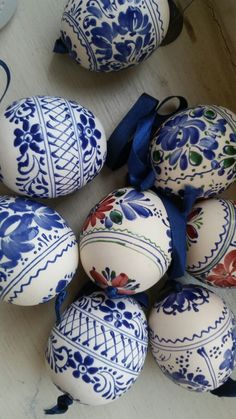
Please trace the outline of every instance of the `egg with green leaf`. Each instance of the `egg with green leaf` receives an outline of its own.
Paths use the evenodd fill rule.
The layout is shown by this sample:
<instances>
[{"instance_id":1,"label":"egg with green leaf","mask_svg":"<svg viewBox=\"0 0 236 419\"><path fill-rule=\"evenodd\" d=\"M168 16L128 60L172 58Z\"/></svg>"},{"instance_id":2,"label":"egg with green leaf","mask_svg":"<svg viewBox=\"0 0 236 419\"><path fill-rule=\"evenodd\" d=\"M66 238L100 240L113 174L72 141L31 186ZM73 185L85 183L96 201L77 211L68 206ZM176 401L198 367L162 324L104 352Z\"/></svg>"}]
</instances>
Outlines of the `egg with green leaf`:
<instances>
[{"instance_id":1,"label":"egg with green leaf","mask_svg":"<svg viewBox=\"0 0 236 419\"><path fill-rule=\"evenodd\" d=\"M90 212L84 224L80 242L80 253L82 265L90 278L97 284L104 289L108 288L118 294L132 294L146 290L160 280L167 270L171 262L171 255L172 251L170 226L166 210L160 198L151 191L140 192L131 187L127 187L112 192L98 203Z\"/></svg>"},{"instance_id":2,"label":"egg with green leaf","mask_svg":"<svg viewBox=\"0 0 236 419\"><path fill-rule=\"evenodd\" d=\"M156 176L156 186L168 193L182 195L185 186L190 185L196 188L202 188L202 197L206 197L213 196L225 190L235 180L236 174L236 115L228 109L213 105L200 105L180 112L169 118L159 129L152 140L151 147L151 163Z\"/></svg>"}]
</instances>

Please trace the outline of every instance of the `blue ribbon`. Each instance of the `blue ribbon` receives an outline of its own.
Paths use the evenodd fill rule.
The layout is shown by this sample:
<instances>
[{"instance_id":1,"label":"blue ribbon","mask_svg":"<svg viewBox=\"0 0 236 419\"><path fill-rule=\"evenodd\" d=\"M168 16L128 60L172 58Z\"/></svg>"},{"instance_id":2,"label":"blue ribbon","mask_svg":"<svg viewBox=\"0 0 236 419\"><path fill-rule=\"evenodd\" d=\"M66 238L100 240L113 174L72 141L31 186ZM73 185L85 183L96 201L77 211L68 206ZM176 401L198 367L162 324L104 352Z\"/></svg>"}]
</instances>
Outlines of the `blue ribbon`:
<instances>
[{"instance_id":1,"label":"blue ribbon","mask_svg":"<svg viewBox=\"0 0 236 419\"><path fill-rule=\"evenodd\" d=\"M5 89L2 96L0 98L0 103L1 103L7 92L11 81L11 75L10 70L6 63L0 59L0 68L1 66L6 74L7 80Z\"/></svg>"},{"instance_id":2,"label":"blue ribbon","mask_svg":"<svg viewBox=\"0 0 236 419\"><path fill-rule=\"evenodd\" d=\"M65 54L70 52L69 51L67 47L63 41L62 38L60 38L56 40L53 50L53 52L61 54Z\"/></svg>"},{"instance_id":3,"label":"blue ribbon","mask_svg":"<svg viewBox=\"0 0 236 419\"><path fill-rule=\"evenodd\" d=\"M62 290L56 297L55 304L56 322L57 325L61 323L61 309L62 305L65 300L67 296L67 292L66 290Z\"/></svg>"},{"instance_id":4,"label":"blue ribbon","mask_svg":"<svg viewBox=\"0 0 236 419\"><path fill-rule=\"evenodd\" d=\"M45 409L45 414L49 415L60 414L64 414L68 409L71 404L72 406L73 400L70 395L65 394L60 396L59 396L57 400L57 405L50 409Z\"/></svg>"},{"instance_id":5,"label":"blue ribbon","mask_svg":"<svg viewBox=\"0 0 236 419\"><path fill-rule=\"evenodd\" d=\"M229 377L225 383L219 387L211 391L211 394L215 395L219 397L236 397L236 381Z\"/></svg>"},{"instance_id":6,"label":"blue ribbon","mask_svg":"<svg viewBox=\"0 0 236 419\"><path fill-rule=\"evenodd\" d=\"M108 150L106 164L110 169L115 170L123 166L128 160L128 169L129 183L133 186L139 189L144 190L152 187L155 180L155 175L150 162L149 149L151 140L154 133L167 119L181 110L186 109L188 105L186 99L180 96L172 96L168 97L161 103L153 97L144 93L132 107L113 132L110 137L108 143ZM158 112L165 104L174 99L178 99L179 103L179 107L173 112L163 115Z\"/></svg>"}]
</instances>

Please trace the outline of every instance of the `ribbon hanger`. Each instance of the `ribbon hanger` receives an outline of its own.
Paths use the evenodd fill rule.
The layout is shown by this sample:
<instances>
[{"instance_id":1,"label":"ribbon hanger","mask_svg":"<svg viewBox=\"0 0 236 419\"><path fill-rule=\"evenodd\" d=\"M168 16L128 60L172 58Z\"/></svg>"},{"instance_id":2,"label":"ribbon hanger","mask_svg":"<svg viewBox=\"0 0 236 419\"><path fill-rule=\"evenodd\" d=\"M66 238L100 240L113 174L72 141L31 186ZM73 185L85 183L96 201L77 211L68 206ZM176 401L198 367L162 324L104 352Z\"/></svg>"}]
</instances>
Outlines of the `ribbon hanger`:
<instances>
[{"instance_id":1,"label":"ribbon hanger","mask_svg":"<svg viewBox=\"0 0 236 419\"><path fill-rule=\"evenodd\" d=\"M8 90L11 80L11 75L10 70L6 63L2 60L0 58L0 67L3 68L4 71L6 75L7 79L5 88L1 97L0 98L0 103L1 103L5 96Z\"/></svg>"}]
</instances>

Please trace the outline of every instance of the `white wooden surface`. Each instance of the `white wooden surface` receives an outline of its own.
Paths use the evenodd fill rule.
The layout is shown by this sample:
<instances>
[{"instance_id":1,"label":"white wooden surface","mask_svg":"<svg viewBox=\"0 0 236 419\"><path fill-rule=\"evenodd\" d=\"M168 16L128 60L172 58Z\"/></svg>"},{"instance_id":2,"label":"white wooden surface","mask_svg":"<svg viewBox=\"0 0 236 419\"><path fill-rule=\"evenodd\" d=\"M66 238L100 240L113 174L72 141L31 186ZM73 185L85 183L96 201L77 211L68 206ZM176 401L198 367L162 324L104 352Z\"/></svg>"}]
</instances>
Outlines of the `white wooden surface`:
<instances>
[{"instance_id":1,"label":"white wooden surface","mask_svg":"<svg viewBox=\"0 0 236 419\"><path fill-rule=\"evenodd\" d=\"M113 74L92 74L81 68L67 57L54 55L52 51L53 44L59 33L59 24L65 0L18 0L18 9L14 18L0 33L0 57L6 61L11 69L13 78L9 92L1 105L1 111L9 103L15 99L36 94L61 95L76 100L93 111L102 120L108 136L114 127L138 96L145 91L160 98L170 94L186 95L191 105L202 103L220 104L236 111L235 95L236 91L236 34L235 30L236 12L235 0L224 2L220 0L184 0L180 1L185 10L185 26L181 37L173 44L159 50L145 63L135 69ZM49 332L54 322L53 302L36 307L26 308L0 304L0 419L38 419L44 417L43 409L52 405L59 394L50 381L46 373L44 363L44 350ZM175 419L222 418L235 419L236 400L218 399L208 394L200 395L183 390L166 379L160 371L149 353L144 370L136 384L125 396L118 401L103 407L87 407L74 404L65 417L73 419L79 417L94 419L143 418ZM105 168L99 177L86 187L72 196L47 202L66 218L75 232L79 233L82 223L90 208L104 195L124 183L124 170L112 174ZM70 300L85 280L81 267L70 288ZM236 290L225 292L218 292L224 295L236 314ZM236 198L236 184L225 195ZM11 193L1 185L0 193ZM0 73L0 84L5 76ZM154 298L155 288L152 292Z\"/></svg>"}]
</instances>

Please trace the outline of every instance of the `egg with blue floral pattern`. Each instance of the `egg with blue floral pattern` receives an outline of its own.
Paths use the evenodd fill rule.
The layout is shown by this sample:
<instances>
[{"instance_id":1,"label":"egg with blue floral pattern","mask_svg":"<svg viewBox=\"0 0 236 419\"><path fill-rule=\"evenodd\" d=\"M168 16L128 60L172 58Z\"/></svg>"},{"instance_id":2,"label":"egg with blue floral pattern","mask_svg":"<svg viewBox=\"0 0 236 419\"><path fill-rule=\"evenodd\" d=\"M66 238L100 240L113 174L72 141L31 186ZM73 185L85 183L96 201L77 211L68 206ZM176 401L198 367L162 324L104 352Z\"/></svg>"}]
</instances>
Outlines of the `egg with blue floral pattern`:
<instances>
[{"instance_id":1,"label":"egg with blue floral pattern","mask_svg":"<svg viewBox=\"0 0 236 419\"><path fill-rule=\"evenodd\" d=\"M100 71L107 72L116 71L136 65L148 58L156 49L161 43L167 32L169 24L169 9L168 0L69 0L66 6L62 17L61 28L61 39L57 41L54 50L56 52L67 51L73 59L87 69L94 71Z\"/></svg>"},{"instance_id":2,"label":"egg with blue floral pattern","mask_svg":"<svg viewBox=\"0 0 236 419\"><path fill-rule=\"evenodd\" d=\"M189 390L200 392L212 391L224 384L231 375L235 365L236 353L236 321L231 311L221 298L208 289L199 286L187 285L168 294L162 301L155 304L151 312L149 320L150 340L152 353L158 365L166 376L177 384Z\"/></svg>"},{"instance_id":3,"label":"egg with blue floral pattern","mask_svg":"<svg viewBox=\"0 0 236 419\"><path fill-rule=\"evenodd\" d=\"M107 298L103 292L95 292L88 296L83 296L69 307L62 316L60 323L54 326L50 335L46 352L46 361L49 373L53 382L60 390L79 402L88 405L99 405L106 404L115 400L124 394L134 384L142 370L147 353L148 343L147 320L141 307L133 298L120 298L113 300Z\"/></svg>"},{"instance_id":4,"label":"egg with blue floral pattern","mask_svg":"<svg viewBox=\"0 0 236 419\"><path fill-rule=\"evenodd\" d=\"M44 205L26 198L17 197L1 196L0 199L0 300L10 303L23 306L34 305L48 301L65 289L73 277L78 265L78 247L75 235L62 217L54 210Z\"/></svg>"},{"instance_id":5,"label":"egg with blue floral pattern","mask_svg":"<svg viewBox=\"0 0 236 419\"><path fill-rule=\"evenodd\" d=\"M187 264L186 269L189 274L202 281L218 287L236 287L236 203L232 201L223 199L209 199L209 200L197 202L188 216L187 229Z\"/></svg>"},{"instance_id":6,"label":"egg with blue floral pattern","mask_svg":"<svg viewBox=\"0 0 236 419\"><path fill-rule=\"evenodd\" d=\"M110 292L121 294L132 294L144 291L152 286L162 278L170 265L172 257L172 249L170 225L166 210L160 198L151 191L140 192L131 187L127 187L113 191L96 205L90 212L84 224L80 240L80 254L81 262L87 274L96 284Z\"/></svg>"},{"instance_id":7,"label":"egg with blue floral pattern","mask_svg":"<svg viewBox=\"0 0 236 419\"><path fill-rule=\"evenodd\" d=\"M202 188L202 197L209 197L224 191L235 180L236 174L236 115L228 109L218 106L201 105L180 112L168 119L160 128L153 138L151 145L151 160L152 166L156 175L156 186L169 193L182 195L186 185L190 185L196 188Z\"/></svg>"},{"instance_id":8,"label":"egg with blue floral pattern","mask_svg":"<svg viewBox=\"0 0 236 419\"><path fill-rule=\"evenodd\" d=\"M92 112L73 101L58 97L42 96L36 96L19 100L10 105L0 117L0 178L11 190L29 197L52 198L69 194L81 188L93 179L102 169L106 156L106 139L103 127L98 119Z\"/></svg>"}]
</instances>

